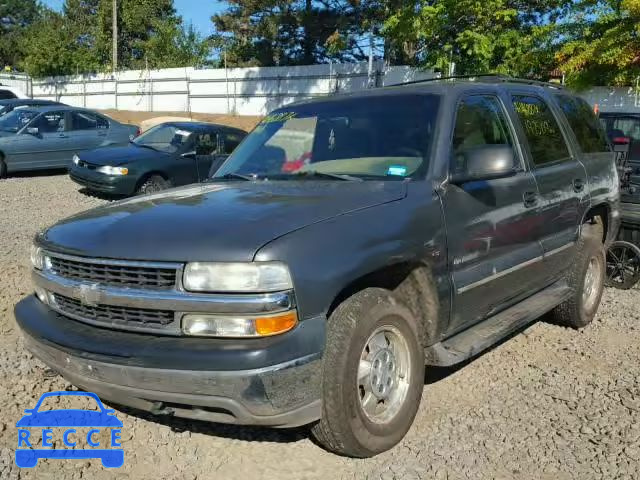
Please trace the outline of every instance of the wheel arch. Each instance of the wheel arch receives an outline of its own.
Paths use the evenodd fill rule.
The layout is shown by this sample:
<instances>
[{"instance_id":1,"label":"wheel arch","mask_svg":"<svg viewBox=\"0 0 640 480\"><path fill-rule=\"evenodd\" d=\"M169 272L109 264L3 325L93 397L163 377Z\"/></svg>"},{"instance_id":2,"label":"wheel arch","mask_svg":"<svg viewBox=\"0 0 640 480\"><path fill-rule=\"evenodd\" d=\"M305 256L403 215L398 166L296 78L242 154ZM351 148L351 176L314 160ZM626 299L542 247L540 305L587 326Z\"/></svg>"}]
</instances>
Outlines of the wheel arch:
<instances>
[{"instance_id":1,"label":"wheel arch","mask_svg":"<svg viewBox=\"0 0 640 480\"><path fill-rule=\"evenodd\" d=\"M611 206L605 202L592 206L586 211L581 223L581 225L588 224L602 225L602 240L603 244L607 244L615 240L615 236L616 232L610 232L611 220Z\"/></svg>"},{"instance_id":2,"label":"wheel arch","mask_svg":"<svg viewBox=\"0 0 640 480\"><path fill-rule=\"evenodd\" d=\"M420 341L423 346L428 346L436 341L444 326L439 325L439 312L440 306L431 267L426 263L418 261L403 261L376 269L353 280L339 290L330 305L327 315L328 317L346 299L367 288L381 288L391 291L399 301L409 308L419 323L421 331Z\"/></svg>"},{"instance_id":3,"label":"wheel arch","mask_svg":"<svg viewBox=\"0 0 640 480\"><path fill-rule=\"evenodd\" d=\"M147 180L151 177L155 175L157 175L161 177L166 181L170 181L170 179L168 175L164 171L160 170L154 170L143 173L140 177L136 183L135 187L135 191L137 191L140 186Z\"/></svg>"}]
</instances>

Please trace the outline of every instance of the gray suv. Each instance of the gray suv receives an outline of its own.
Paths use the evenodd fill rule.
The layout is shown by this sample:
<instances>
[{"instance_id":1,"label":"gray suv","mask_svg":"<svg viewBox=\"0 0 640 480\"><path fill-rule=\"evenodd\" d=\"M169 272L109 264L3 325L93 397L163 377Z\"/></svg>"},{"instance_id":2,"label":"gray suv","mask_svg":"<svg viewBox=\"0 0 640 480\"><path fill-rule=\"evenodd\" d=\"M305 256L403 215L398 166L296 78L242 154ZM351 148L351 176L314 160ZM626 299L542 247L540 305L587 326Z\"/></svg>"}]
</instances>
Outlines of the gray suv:
<instances>
[{"instance_id":1,"label":"gray suv","mask_svg":"<svg viewBox=\"0 0 640 480\"><path fill-rule=\"evenodd\" d=\"M114 203L66 219L37 235L32 253L34 292L14 309L28 349L76 386L99 394L101 398L158 414L230 423L288 427L310 424L313 435L327 448L342 455L368 457L393 447L406 434L420 405L426 367L452 365L469 359L546 313L559 324L577 328L590 324L599 306L605 271L604 245L615 237L619 221L619 188L613 153L601 127L586 102L556 86L490 77L476 80L434 81L301 102L268 114L207 183Z\"/></svg>"}]
</instances>

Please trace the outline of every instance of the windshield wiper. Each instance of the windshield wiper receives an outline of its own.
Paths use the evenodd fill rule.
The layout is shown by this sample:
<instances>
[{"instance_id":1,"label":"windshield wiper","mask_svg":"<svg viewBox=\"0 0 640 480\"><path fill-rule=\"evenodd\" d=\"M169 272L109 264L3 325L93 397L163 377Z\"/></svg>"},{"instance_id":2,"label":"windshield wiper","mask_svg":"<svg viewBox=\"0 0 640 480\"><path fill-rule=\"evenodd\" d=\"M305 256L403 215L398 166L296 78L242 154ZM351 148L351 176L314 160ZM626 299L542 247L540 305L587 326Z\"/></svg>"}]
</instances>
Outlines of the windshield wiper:
<instances>
[{"instance_id":1,"label":"windshield wiper","mask_svg":"<svg viewBox=\"0 0 640 480\"><path fill-rule=\"evenodd\" d=\"M347 181L363 181L362 179L357 177L346 174L340 174L323 172L312 170L308 171L300 172L292 174L292 176L297 177L302 177L311 178L315 177L331 179Z\"/></svg>"},{"instance_id":2,"label":"windshield wiper","mask_svg":"<svg viewBox=\"0 0 640 480\"><path fill-rule=\"evenodd\" d=\"M139 147L144 148L150 149L154 151L159 152L157 149L149 145L145 144L141 144L137 143L134 141L130 140L130 144L131 143Z\"/></svg>"},{"instance_id":3,"label":"windshield wiper","mask_svg":"<svg viewBox=\"0 0 640 480\"><path fill-rule=\"evenodd\" d=\"M257 175L246 175L235 173L227 173L223 175L218 177L211 177L211 180L214 181L218 179L239 179L247 181L253 181L257 179Z\"/></svg>"}]
</instances>

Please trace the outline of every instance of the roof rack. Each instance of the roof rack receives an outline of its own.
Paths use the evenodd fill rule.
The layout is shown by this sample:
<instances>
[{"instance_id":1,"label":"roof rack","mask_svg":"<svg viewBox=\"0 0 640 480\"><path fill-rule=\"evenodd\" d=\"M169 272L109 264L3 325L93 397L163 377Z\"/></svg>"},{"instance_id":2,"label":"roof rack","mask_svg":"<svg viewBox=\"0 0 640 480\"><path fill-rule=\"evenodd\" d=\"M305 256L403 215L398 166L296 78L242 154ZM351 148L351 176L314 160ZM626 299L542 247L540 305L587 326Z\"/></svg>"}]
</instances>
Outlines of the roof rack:
<instances>
[{"instance_id":1,"label":"roof rack","mask_svg":"<svg viewBox=\"0 0 640 480\"><path fill-rule=\"evenodd\" d=\"M541 86L550 88L561 89L565 89L564 85L553 83L540 81L532 79L527 79L514 77L502 74L490 74L459 75L438 77L405 82L389 85L389 87L426 83L440 81L453 81L457 80L478 81L493 83L516 83Z\"/></svg>"}]
</instances>

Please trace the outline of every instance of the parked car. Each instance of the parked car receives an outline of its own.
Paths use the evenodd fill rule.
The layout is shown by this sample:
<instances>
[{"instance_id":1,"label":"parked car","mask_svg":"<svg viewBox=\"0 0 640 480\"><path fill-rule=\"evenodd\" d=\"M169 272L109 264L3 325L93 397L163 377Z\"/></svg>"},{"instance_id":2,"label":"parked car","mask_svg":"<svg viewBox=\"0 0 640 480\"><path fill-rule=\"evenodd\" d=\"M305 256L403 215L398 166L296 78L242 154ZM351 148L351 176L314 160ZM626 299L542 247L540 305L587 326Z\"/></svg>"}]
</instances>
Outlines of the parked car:
<instances>
[{"instance_id":1,"label":"parked car","mask_svg":"<svg viewBox=\"0 0 640 480\"><path fill-rule=\"evenodd\" d=\"M67 168L71 166L73 155L81 152L99 147L125 145L138 133L137 126L122 124L110 118L90 110L60 105L16 109L0 118L0 178L9 173L18 171L57 168Z\"/></svg>"},{"instance_id":2,"label":"parked car","mask_svg":"<svg viewBox=\"0 0 640 480\"><path fill-rule=\"evenodd\" d=\"M0 100L0 117L4 116L12 111L17 108L38 107L44 106L59 105L65 105L60 103L49 100L31 99L11 99L9 100Z\"/></svg>"},{"instance_id":3,"label":"parked car","mask_svg":"<svg viewBox=\"0 0 640 480\"><path fill-rule=\"evenodd\" d=\"M0 100L13 99L19 98L20 99L28 99L29 97L23 92L18 88L0 84Z\"/></svg>"},{"instance_id":4,"label":"parked car","mask_svg":"<svg viewBox=\"0 0 640 480\"><path fill-rule=\"evenodd\" d=\"M640 112L633 113L631 112L602 112L600 115L600 120L604 127L611 142L615 145L628 145L628 158L631 165L637 169L640 169Z\"/></svg>"},{"instance_id":5,"label":"parked car","mask_svg":"<svg viewBox=\"0 0 640 480\"><path fill-rule=\"evenodd\" d=\"M220 125L195 122L177 122L158 125L143 133L126 146L106 149L102 148L75 155L70 173L71 179L90 190L118 195L130 195L156 192L172 186L179 186L205 180L209 175L211 169L220 165L246 135L244 131Z\"/></svg>"},{"instance_id":6,"label":"parked car","mask_svg":"<svg viewBox=\"0 0 640 480\"><path fill-rule=\"evenodd\" d=\"M392 447L402 439L416 416L424 386L425 365L454 365L469 359L548 312L554 321L578 329L591 323L600 303L605 273L604 244L615 238L619 222L619 188L613 152L597 119L584 101L558 86L490 77L476 81L440 80L312 100L286 106L267 116L219 169L210 183L117 202L66 219L37 235L32 252L35 293L17 304L14 312L29 351L73 383L110 400L159 414L223 422L284 427L312 424L313 435L329 450L355 457L369 457Z\"/></svg>"}]
</instances>

